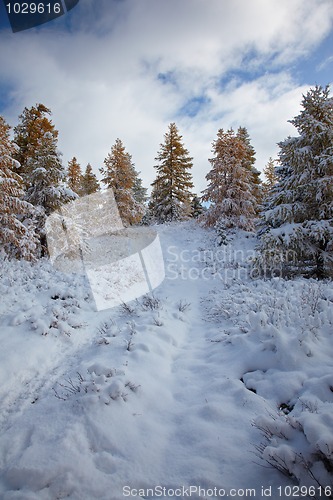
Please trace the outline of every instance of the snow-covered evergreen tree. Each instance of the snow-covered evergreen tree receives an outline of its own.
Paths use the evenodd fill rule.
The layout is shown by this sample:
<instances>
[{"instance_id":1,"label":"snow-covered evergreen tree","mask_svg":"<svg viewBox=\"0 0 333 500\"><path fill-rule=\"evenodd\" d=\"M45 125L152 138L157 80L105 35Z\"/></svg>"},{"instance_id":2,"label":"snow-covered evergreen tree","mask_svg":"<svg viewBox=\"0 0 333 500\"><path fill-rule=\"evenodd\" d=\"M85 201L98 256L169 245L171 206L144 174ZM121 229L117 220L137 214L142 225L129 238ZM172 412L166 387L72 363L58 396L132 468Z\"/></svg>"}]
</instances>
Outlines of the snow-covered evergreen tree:
<instances>
[{"instance_id":1,"label":"snow-covered evergreen tree","mask_svg":"<svg viewBox=\"0 0 333 500\"><path fill-rule=\"evenodd\" d=\"M19 163L20 166L19 173L23 179L26 187L30 187L31 183L30 174L30 159L35 157L36 151L39 147L39 142L47 132L51 134L56 141L58 136L58 132L55 128L50 118L51 110L44 105L40 103L30 108L26 107L21 115L19 116L20 122L14 129L14 140L18 147L15 152L15 158Z\"/></svg>"},{"instance_id":2,"label":"snow-covered evergreen tree","mask_svg":"<svg viewBox=\"0 0 333 500\"><path fill-rule=\"evenodd\" d=\"M134 168L135 178L133 189L133 195L135 199L139 204L143 205L147 202L148 198L147 193L147 187L146 189L143 185L142 177L141 179L140 174L142 172L137 172Z\"/></svg>"},{"instance_id":3,"label":"snow-covered evergreen tree","mask_svg":"<svg viewBox=\"0 0 333 500\"><path fill-rule=\"evenodd\" d=\"M204 209L201 202L199 197L195 194L194 194L191 201L191 214L193 218L197 218L203 214Z\"/></svg>"},{"instance_id":4,"label":"snow-covered evergreen tree","mask_svg":"<svg viewBox=\"0 0 333 500\"><path fill-rule=\"evenodd\" d=\"M100 190L100 186L96 176L93 172L92 166L91 166L89 162L82 177L82 195L88 195L96 192Z\"/></svg>"},{"instance_id":5,"label":"snow-covered evergreen tree","mask_svg":"<svg viewBox=\"0 0 333 500\"><path fill-rule=\"evenodd\" d=\"M13 169L18 170L19 166L17 160L13 159L15 152L14 144L10 140L9 132L11 127L5 122L4 118L0 115L0 247L9 255L30 260L34 258L36 253L37 240L32 226L29 222L29 217L33 212L33 206L23 200L24 194L23 183L22 179Z\"/></svg>"},{"instance_id":6,"label":"snow-covered evergreen tree","mask_svg":"<svg viewBox=\"0 0 333 500\"><path fill-rule=\"evenodd\" d=\"M332 274L333 250L333 98L329 96L329 87L316 86L303 96L302 105L303 109L291 122L300 134L296 137L290 137L279 144L280 150L279 156L280 164L275 170L278 180L277 184L273 187L269 205L263 215L265 229L261 235L259 263L261 267L274 271L274 267L280 265L285 272L313 273L317 278Z\"/></svg>"},{"instance_id":7,"label":"snow-covered evergreen tree","mask_svg":"<svg viewBox=\"0 0 333 500\"><path fill-rule=\"evenodd\" d=\"M248 169L251 173L251 181L249 185L249 189L252 193L256 200L256 208L257 210L262 201L263 193L262 186L262 182L260 176L260 172L256 169L255 164L256 160L255 155L255 151L251 143L251 140L248 131L246 127L239 127L236 134L239 139L243 141L246 149L245 155L242 161L242 166ZM259 213L259 210L256 211Z\"/></svg>"},{"instance_id":8,"label":"snow-covered evergreen tree","mask_svg":"<svg viewBox=\"0 0 333 500\"><path fill-rule=\"evenodd\" d=\"M28 187L25 198L29 202L36 207L38 215L37 221L37 230L42 248L42 254L46 254L47 246L45 231L45 225L46 217L66 203L77 198L77 195L69 188L65 186L65 170L61 163L60 154L57 150L57 140L51 132L47 132L39 139L34 152L34 156L27 159L27 169L29 172L29 179L30 187Z\"/></svg>"},{"instance_id":9,"label":"snow-covered evergreen tree","mask_svg":"<svg viewBox=\"0 0 333 500\"><path fill-rule=\"evenodd\" d=\"M67 183L68 187L78 195L81 196L83 193L83 177L81 167L76 158L77 157L73 157L68 163L67 174Z\"/></svg>"},{"instance_id":10,"label":"snow-covered evergreen tree","mask_svg":"<svg viewBox=\"0 0 333 500\"><path fill-rule=\"evenodd\" d=\"M160 145L160 149L155 159L158 163L155 167L157 171L157 175L155 180L152 184L152 192L150 206L156 220L161 223L176 220L183 220L191 215L191 189L193 188L192 177L190 170L193 166L191 158L188 151L183 145L182 138L175 123L171 123L164 137L164 143Z\"/></svg>"},{"instance_id":11,"label":"snow-covered evergreen tree","mask_svg":"<svg viewBox=\"0 0 333 500\"><path fill-rule=\"evenodd\" d=\"M203 192L202 200L211 204L204 215L204 223L209 226L222 226L226 229L237 227L247 230L253 230L253 221L256 211L256 200L252 190L253 173L246 161L248 158L248 149L243 139L239 138L231 128L226 132L221 128L217 135L217 139L212 142L214 157L209 160L212 166L211 171L205 176L208 182L208 186Z\"/></svg>"},{"instance_id":12,"label":"snow-covered evergreen tree","mask_svg":"<svg viewBox=\"0 0 333 500\"><path fill-rule=\"evenodd\" d=\"M28 158L27 165L29 172L30 186L27 191L26 199L35 206L43 208L45 215L49 215L66 203L77 198L75 193L64 185L65 177L65 171L61 161L60 154L57 149L57 140L51 132L46 132L43 137L39 139L35 149L33 157Z\"/></svg>"},{"instance_id":13,"label":"snow-covered evergreen tree","mask_svg":"<svg viewBox=\"0 0 333 500\"><path fill-rule=\"evenodd\" d=\"M144 211L143 205L135 200L134 193L134 188L136 180L136 175L134 166L131 155L127 152L121 140L117 139L112 147L110 152L104 161L105 166L100 169L102 176L102 181L108 188L112 188L122 222L126 226L139 223L143 217Z\"/></svg>"},{"instance_id":14,"label":"snow-covered evergreen tree","mask_svg":"<svg viewBox=\"0 0 333 500\"><path fill-rule=\"evenodd\" d=\"M15 154L15 158L21 163L20 172L24 181L26 191L25 200L35 206L34 222L42 248L42 253L46 252L45 219L52 211L57 209L63 204L78 197L73 191L65 187L65 171L61 163L60 154L57 150L57 143L58 133L49 117L52 112L41 103L28 109L26 107L20 117L20 123L14 130L15 134L14 139L17 146Z\"/></svg>"},{"instance_id":15,"label":"snow-covered evergreen tree","mask_svg":"<svg viewBox=\"0 0 333 500\"><path fill-rule=\"evenodd\" d=\"M266 192L272 189L275 184L277 183L278 179L276 172L276 163L271 156L268 161L263 170L266 179L263 184L264 190Z\"/></svg>"}]
</instances>

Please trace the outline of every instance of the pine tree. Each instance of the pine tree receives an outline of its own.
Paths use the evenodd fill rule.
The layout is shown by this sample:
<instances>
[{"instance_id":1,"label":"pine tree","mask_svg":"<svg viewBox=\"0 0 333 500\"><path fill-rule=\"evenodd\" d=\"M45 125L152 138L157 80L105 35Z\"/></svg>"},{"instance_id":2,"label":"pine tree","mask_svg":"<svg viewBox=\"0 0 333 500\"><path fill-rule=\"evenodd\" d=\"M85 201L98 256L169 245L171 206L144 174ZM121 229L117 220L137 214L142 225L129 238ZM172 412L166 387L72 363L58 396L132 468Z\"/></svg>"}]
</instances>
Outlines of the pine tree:
<instances>
[{"instance_id":1,"label":"pine tree","mask_svg":"<svg viewBox=\"0 0 333 500\"><path fill-rule=\"evenodd\" d=\"M50 132L46 132L44 136L39 139L33 157L27 159L27 168L30 173L29 178L30 186L27 191L25 199L37 208L38 213L37 226L36 230L39 236L43 256L47 251L47 244L45 230L46 217L66 203L77 198L77 195L70 189L65 186L65 172L56 146L57 142L56 138Z\"/></svg>"},{"instance_id":2,"label":"pine tree","mask_svg":"<svg viewBox=\"0 0 333 500\"><path fill-rule=\"evenodd\" d=\"M290 137L279 144L280 150L279 156L280 164L275 171L278 177L278 181L273 190L268 209L262 214L267 229L261 237L259 263L262 268L267 267L274 273L273 267L279 263L285 273L293 272L312 273L320 278L332 273L333 251L333 104L333 98L329 96L329 87L316 86L303 96L301 113L290 121L296 128L299 134L297 137Z\"/></svg>"},{"instance_id":3,"label":"pine tree","mask_svg":"<svg viewBox=\"0 0 333 500\"><path fill-rule=\"evenodd\" d=\"M81 167L76 158L77 157L73 157L68 163L67 176L67 184L69 188L79 196L83 195L83 179Z\"/></svg>"},{"instance_id":4,"label":"pine tree","mask_svg":"<svg viewBox=\"0 0 333 500\"><path fill-rule=\"evenodd\" d=\"M262 201L263 194L262 183L260 177L260 173L255 167L256 158L255 157L255 151L251 143L250 137L248 131L246 127L239 127L237 131L237 137L244 142L246 152L242 162L242 166L248 169L251 173L249 188L256 200L256 207L257 209ZM259 213L258 209L255 213Z\"/></svg>"},{"instance_id":5,"label":"pine tree","mask_svg":"<svg viewBox=\"0 0 333 500\"><path fill-rule=\"evenodd\" d=\"M23 200L24 192L22 179L14 170L19 168L18 162L13 159L15 152L15 148L9 137L10 126L5 122L4 118L0 115L0 246L4 249L7 254L20 258L21 257L30 260L34 258L36 254L37 241L33 229L29 223L28 217L33 213L33 206ZM26 220L24 224L24 216Z\"/></svg>"},{"instance_id":6,"label":"pine tree","mask_svg":"<svg viewBox=\"0 0 333 500\"><path fill-rule=\"evenodd\" d=\"M248 150L243 140L236 135L232 129L225 132L221 128L217 135L217 139L212 142L214 157L209 160L212 167L206 178L209 183L207 188L203 192L202 200L211 204L204 216L204 221L207 226L223 225L225 229L237 227L247 230L253 230L253 221L256 210L256 200L251 190L253 176L251 171L245 161L247 158Z\"/></svg>"},{"instance_id":7,"label":"pine tree","mask_svg":"<svg viewBox=\"0 0 333 500\"><path fill-rule=\"evenodd\" d=\"M135 178L136 180L135 170L131 155L127 153L121 140L117 139L112 147L110 152L104 161L104 166L100 170L103 176L102 181L108 188L112 188L122 222L126 226L139 223L142 218L144 211L143 206L135 200L134 195Z\"/></svg>"},{"instance_id":8,"label":"pine tree","mask_svg":"<svg viewBox=\"0 0 333 500\"><path fill-rule=\"evenodd\" d=\"M93 172L92 167L89 162L82 177L82 195L88 195L96 192L100 190L100 186L96 176Z\"/></svg>"},{"instance_id":9,"label":"pine tree","mask_svg":"<svg viewBox=\"0 0 333 500\"><path fill-rule=\"evenodd\" d=\"M64 183L65 179L65 173L57 148L57 142L55 137L50 132L46 132L44 136L39 139L33 157L27 159L27 167L31 173L29 179L31 184L27 191L26 199L35 206L42 207L46 216L56 210L69 201L73 200L77 197L73 191L65 187Z\"/></svg>"},{"instance_id":10,"label":"pine tree","mask_svg":"<svg viewBox=\"0 0 333 500\"><path fill-rule=\"evenodd\" d=\"M259 238L271 227L272 227L268 221L266 221L262 214L272 208L272 199L274 199L276 192L280 190L277 187L279 179L281 180L284 176L285 171L278 162L278 160L273 160L271 156L263 170L266 180L262 185L263 191L263 197L261 206L261 216L258 220L257 225L257 235Z\"/></svg>"},{"instance_id":11,"label":"pine tree","mask_svg":"<svg viewBox=\"0 0 333 500\"><path fill-rule=\"evenodd\" d=\"M30 159L35 157L36 151L39 147L39 143L46 133L51 133L52 137L56 140L58 136L58 132L55 128L50 119L51 111L47 107L42 104L38 104L29 108L26 107L21 115L19 116L20 122L14 129L14 140L18 147L15 153L15 159L20 163L20 170L19 172L23 179L26 187L30 187L31 183L30 176L31 173L29 165Z\"/></svg>"},{"instance_id":12,"label":"pine tree","mask_svg":"<svg viewBox=\"0 0 333 500\"><path fill-rule=\"evenodd\" d=\"M134 168L135 177L133 189L133 194L134 198L139 204L144 205L145 205L148 199L147 192L147 187L146 189L143 185L142 177L141 179L140 174L142 172L137 172Z\"/></svg>"},{"instance_id":13,"label":"pine tree","mask_svg":"<svg viewBox=\"0 0 333 500\"><path fill-rule=\"evenodd\" d=\"M35 218L36 230L39 236L43 254L46 251L45 220L48 215L65 203L77 197L73 191L65 187L65 171L61 163L60 154L57 150L57 143L58 133L50 119L51 111L42 104L38 104L30 109L26 108L20 116L21 123L14 130L15 134L14 139L17 146L15 157L21 164L21 169L26 191L25 200L35 206Z\"/></svg>"},{"instance_id":14,"label":"pine tree","mask_svg":"<svg viewBox=\"0 0 333 500\"><path fill-rule=\"evenodd\" d=\"M191 189L193 188L192 177L190 171L193 165L188 151L184 146L182 142L182 136L180 135L175 123L171 123L165 136L164 143L160 145L160 150L155 160L159 163L155 167L157 171L157 175L155 180L152 184L153 187L151 199L151 204L154 216L158 222L162 222L177 220L182 220L190 216L191 212Z\"/></svg>"},{"instance_id":15,"label":"pine tree","mask_svg":"<svg viewBox=\"0 0 333 500\"><path fill-rule=\"evenodd\" d=\"M202 215L202 214L204 210L201 202L199 197L195 194L196 195L193 195L191 203L191 214L193 218L197 218Z\"/></svg>"},{"instance_id":16,"label":"pine tree","mask_svg":"<svg viewBox=\"0 0 333 500\"><path fill-rule=\"evenodd\" d=\"M278 181L278 177L276 171L276 167L275 162L271 156L263 170L266 180L263 184L264 190L265 192L270 191L273 187Z\"/></svg>"}]
</instances>

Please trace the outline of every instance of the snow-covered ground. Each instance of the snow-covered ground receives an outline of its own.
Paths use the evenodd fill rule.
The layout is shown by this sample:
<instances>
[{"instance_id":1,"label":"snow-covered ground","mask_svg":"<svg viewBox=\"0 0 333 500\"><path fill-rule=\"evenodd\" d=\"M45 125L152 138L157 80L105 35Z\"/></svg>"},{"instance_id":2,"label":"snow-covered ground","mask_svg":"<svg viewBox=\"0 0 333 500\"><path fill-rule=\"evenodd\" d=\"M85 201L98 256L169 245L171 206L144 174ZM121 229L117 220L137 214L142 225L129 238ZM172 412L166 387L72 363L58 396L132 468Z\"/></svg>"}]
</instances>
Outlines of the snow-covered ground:
<instances>
[{"instance_id":1,"label":"snow-covered ground","mask_svg":"<svg viewBox=\"0 0 333 500\"><path fill-rule=\"evenodd\" d=\"M0 311L1 339L0 362L0 498L4 500L53 500L67 498L78 500L140 498L267 498L314 497L329 498L333 489L332 473L333 467L333 291L331 283L300 279L290 281L253 279L247 260L253 256L255 237L240 231L227 246L215 247L213 233L191 222L157 227L164 255L166 279L153 293L113 309L96 312L87 280L83 276L59 273L46 260L35 263L0 261ZM279 469L297 477L304 490L296 490L298 481L281 474Z\"/></svg>"}]
</instances>

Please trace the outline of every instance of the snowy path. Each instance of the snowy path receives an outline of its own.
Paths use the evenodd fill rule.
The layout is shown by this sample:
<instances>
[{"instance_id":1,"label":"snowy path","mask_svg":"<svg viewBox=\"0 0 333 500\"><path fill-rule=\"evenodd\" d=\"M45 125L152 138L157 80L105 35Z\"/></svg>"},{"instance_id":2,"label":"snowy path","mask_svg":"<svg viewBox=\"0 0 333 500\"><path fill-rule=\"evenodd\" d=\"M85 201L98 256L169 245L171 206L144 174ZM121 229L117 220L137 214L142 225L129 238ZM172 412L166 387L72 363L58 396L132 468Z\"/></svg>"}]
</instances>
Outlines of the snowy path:
<instances>
[{"instance_id":1,"label":"snowy path","mask_svg":"<svg viewBox=\"0 0 333 500\"><path fill-rule=\"evenodd\" d=\"M209 279L205 263L197 258L203 245L209 245L209 234L198 227L185 225L179 229L169 226L159 228L167 272L166 280L155 292L155 302L145 304L142 298L133 305L133 312L126 314L121 309L94 314L88 306L76 312L85 327L74 331L71 338L33 335L27 340L28 368L23 366L24 350L16 366L23 365L17 379L9 374L13 401L3 398L6 413L0 443L0 495L2 500L53 500L64 498L78 500L138 498L140 489L150 489L145 498L162 498L157 489L154 496L150 490L163 485L171 491L191 486L205 489L256 488L256 498L260 498L260 485L278 481L277 472L267 472L255 463L254 445L260 439L259 431L252 426L252 420L268 408L266 401L247 389L240 380L244 363L233 346L219 342L224 329L230 326L230 321L208 321L207 300L220 283ZM63 388L70 379L77 390L71 392ZM51 387L56 388L61 399L55 398ZM191 498L205 498L202 491L200 496L192 492ZM39 396L32 405L31 397L34 393ZM187 498L175 493L174 498Z\"/></svg>"},{"instance_id":2,"label":"snowy path","mask_svg":"<svg viewBox=\"0 0 333 500\"><path fill-rule=\"evenodd\" d=\"M212 281L205 279L202 274L202 263L195 260L207 234L198 228L195 233L190 230L178 235L176 246L172 228L166 228L160 235L166 259L167 273L173 279L167 279L157 293L162 299L162 309L158 312L162 326L153 328L153 336L145 336L145 342L138 344L130 354L128 367L133 377L142 382L142 390L136 413L140 417L131 425L130 438L135 444L131 458L127 453L123 471L119 468L114 478L117 491L127 484L136 490L153 488L158 485L163 485L171 491L184 486L200 487L207 490L215 487L219 489L248 488L258 485L258 473L262 474L262 470L255 462L253 443L258 439L258 433L253 429L251 422L259 408L264 406L255 395L246 389L240 380L233 377L232 363L221 349L221 344L212 342L216 335L216 325L208 323L205 299L212 288ZM176 266L182 275L174 280ZM138 353L145 346L147 351ZM193 493L191 498L200 498Z\"/></svg>"},{"instance_id":3,"label":"snowy path","mask_svg":"<svg viewBox=\"0 0 333 500\"><path fill-rule=\"evenodd\" d=\"M197 230L196 235L197 239L193 239L193 232L185 230L175 246L172 229L161 235L164 250L172 257L170 272L174 277L174 255L178 253L177 267L182 270L179 279L166 281L163 291L176 305L185 304L185 311L172 313L175 320L166 325L166 330L172 333L177 346L173 351L170 361L170 372L165 372L165 379L161 384L170 390L169 401L163 410L159 406L157 413L166 415L166 426L168 430L167 446L161 466L165 483L172 487L184 485L200 486L204 489L215 487L227 489L231 488L250 487L252 472L248 464L254 460L251 451L251 435L253 431L247 413L242 416L242 407L251 397L241 382L228 378L232 373L229 363L225 367L220 345L210 341L216 334L216 325L207 322L205 300L212 288L212 281L207 279L207 272L203 273L203 265L197 258L207 234L203 231ZM240 482L234 484L235 468L242 468L246 464L247 471ZM236 425L238 430L236 439L234 430Z\"/></svg>"}]
</instances>

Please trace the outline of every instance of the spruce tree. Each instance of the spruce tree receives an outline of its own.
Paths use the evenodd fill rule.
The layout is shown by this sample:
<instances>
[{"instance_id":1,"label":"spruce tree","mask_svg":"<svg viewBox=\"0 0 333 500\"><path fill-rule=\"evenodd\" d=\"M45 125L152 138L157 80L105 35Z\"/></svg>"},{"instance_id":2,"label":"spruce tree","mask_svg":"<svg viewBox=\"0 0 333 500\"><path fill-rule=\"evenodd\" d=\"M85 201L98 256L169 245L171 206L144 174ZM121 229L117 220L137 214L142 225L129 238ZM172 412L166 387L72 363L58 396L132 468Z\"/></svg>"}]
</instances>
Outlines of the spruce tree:
<instances>
[{"instance_id":1,"label":"spruce tree","mask_svg":"<svg viewBox=\"0 0 333 500\"><path fill-rule=\"evenodd\" d=\"M159 153L155 159L158 163L155 167L157 171L157 175L155 180L152 184L151 206L155 219L159 222L163 222L186 219L191 213L191 189L193 188L192 177L190 170L193 166L191 158L188 151L183 145L182 138L175 123L171 123L164 137L164 143L160 145Z\"/></svg>"},{"instance_id":2,"label":"spruce tree","mask_svg":"<svg viewBox=\"0 0 333 500\"><path fill-rule=\"evenodd\" d=\"M27 168L30 173L29 178L30 187L28 187L25 199L35 206L38 214L36 229L39 237L43 255L47 253L47 244L45 230L46 217L58 209L64 204L77 198L77 195L70 189L65 186L65 170L62 165L59 152L57 150L57 141L51 132L47 132L38 141L37 145L34 152L34 156L27 159Z\"/></svg>"},{"instance_id":3,"label":"spruce tree","mask_svg":"<svg viewBox=\"0 0 333 500\"><path fill-rule=\"evenodd\" d=\"M262 184L259 171L255 167L256 158L255 157L255 150L251 144L251 140L248 131L246 127L239 127L237 131L237 137L244 142L246 152L242 161L242 166L248 169L251 173L249 188L256 200L256 207L257 209L262 201L263 193ZM259 213L259 210L256 211Z\"/></svg>"},{"instance_id":4,"label":"spruce tree","mask_svg":"<svg viewBox=\"0 0 333 500\"><path fill-rule=\"evenodd\" d=\"M261 235L259 263L262 268L267 268L274 273L273 267L279 264L285 273L298 272L304 274L313 274L319 278L332 274L333 248L333 117L333 98L329 96L329 87L316 86L303 96L301 113L290 121L296 128L299 134L295 137L289 137L284 141L279 143L280 151L279 156L280 164L275 171L279 179L273 189L268 208L262 215L267 230Z\"/></svg>"},{"instance_id":5,"label":"spruce tree","mask_svg":"<svg viewBox=\"0 0 333 500\"><path fill-rule=\"evenodd\" d=\"M14 159L15 151L14 145L10 140L9 132L11 127L5 122L4 118L0 115L0 247L9 255L30 260L35 258L37 242L33 228L29 222L29 218L33 213L33 206L23 200L24 194L23 183L22 179L13 169L19 170L19 163Z\"/></svg>"},{"instance_id":6,"label":"spruce tree","mask_svg":"<svg viewBox=\"0 0 333 500\"><path fill-rule=\"evenodd\" d=\"M96 192L100 190L100 186L96 176L93 172L92 167L89 162L82 177L82 195L88 195Z\"/></svg>"},{"instance_id":7,"label":"spruce tree","mask_svg":"<svg viewBox=\"0 0 333 500\"><path fill-rule=\"evenodd\" d=\"M191 203L191 214L193 218L197 218L202 215L202 214L204 210L201 202L199 197L195 194L196 195L193 195Z\"/></svg>"},{"instance_id":8,"label":"spruce tree","mask_svg":"<svg viewBox=\"0 0 333 500\"><path fill-rule=\"evenodd\" d=\"M59 152L57 150L57 140L50 132L46 132L43 137L39 139L33 157L27 159L27 166L30 172L29 181L30 179L30 186L27 191L26 199L35 206L41 207L46 215L50 215L54 211L61 207L62 205L78 197L71 189L65 187L65 171L62 165Z\"/></svg>"},{"instance_id":9,"label":"spruce tree","mask_svg":"<svg viewBox=\"0 0 333 500\"><path fill-rule=\"evenodd\" d=\"M137 172L134 168L135 180L134 179L133 194L134 198L140 205L145 205L148 199L147 192L147 187L146 189L143 185L142 177L141 179L140 174L142 172Z\"/></svg>"},{"instance_id":10,"label":"spruce tree","mask_svg":"<svg viewBox=\"0 0 333 500\"><path fill-rule=\"evenodd\" d=\"M77 157L73 157L68 163L67 176L67 184L70 189L78 195L81 196L83 193L83 179L81 167L76 158Z\"/></svg>"},{"instance_id":11,"label":"spruce tree","mask_svg":"<svg viewBox=\"0 0 333 500\"><path fill-rule=\"evenodd\" d=\"M30 159L35 157L36 151L39 147L39 143L46 133L51 133L52 137L56 140L58 136L58 132L50 119L51 111L43 104L40 103L30 108L25 107L23 113L19 116L20 122L14 129L14 140L18 147L15 153L15 159L20 163L20 170L19 172L23 179L26 187L30 187L31 183L30 174Z\"/></svg>"},{"instance_id":12,"label":"spruce tree","mask_svg":"<svg viewBox=\"0 0 333 500\"><path fill-rule=\"evenodd\" d=\"M100 169L102 176L102 181L108 188L112 188L122 222L126 226L139 223L144 213L143 206L135 200L134 194L135 178L136 180L135 170L131 155L127 152L121 140L117 139L112 147L110 152L104 161L105 166Z\"/></svg>"},{"instance_id":13,"label":"spruce tree","mask_svg":"<svg viewBox=\"0 0 333 500\"><path fill-rule=\"evenodd\" d=\"M50 119L51 111L41 103L28 109L26 107L20 117L21 122L14 130L15 134L14 139L17 146L15 157L21 164L21 169L26 191L25 200L35 206L35 218L36 230L39 236L43 254L46 252L45 220L48 215L65 203L78 197L73 191L65 187L65 171L61 163L60 154L57 149L58 132Z\"/></svg>"},{"instance_id":14,"label":"spruce tree","mask_svg":"<svg viewBox=\"0 0 333 500\"><path fill-rule=\"evenodd\" d=\"M221 128L217 135L217 139L212 142L214 157L209 160L212 166L211 171L205 176L208 182L208 186L203 192L202 200L211 204L204 215L204 223L209 226L223 225L224 229L238 227L247 230L253 230L253 221L256 211L256 200L251 187L252 186L253 174L246 161L248 157L248 150L244 141L237 136L231 128L226 132Z\"/></svg>"},{"instance_id":15,"label":"spruce tree","mask_svg":"<svg viewBox=\"0 0 333 500\"><path fill-rule=\"evenodd\" d=\"M266 179L264 183L263 182L264 191L266 192L272 189L275 184L277 183L278 179L278 177L276 173L276 167L275 162L271 156L268 161L263 170Z\"/></svg>"}]
</instances>

